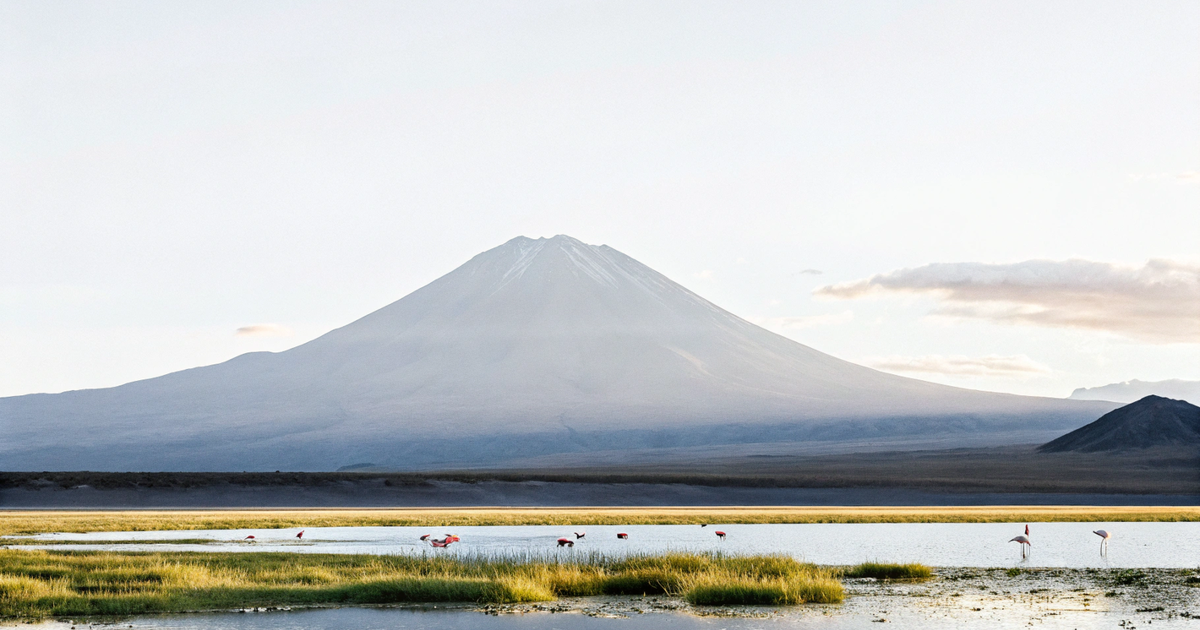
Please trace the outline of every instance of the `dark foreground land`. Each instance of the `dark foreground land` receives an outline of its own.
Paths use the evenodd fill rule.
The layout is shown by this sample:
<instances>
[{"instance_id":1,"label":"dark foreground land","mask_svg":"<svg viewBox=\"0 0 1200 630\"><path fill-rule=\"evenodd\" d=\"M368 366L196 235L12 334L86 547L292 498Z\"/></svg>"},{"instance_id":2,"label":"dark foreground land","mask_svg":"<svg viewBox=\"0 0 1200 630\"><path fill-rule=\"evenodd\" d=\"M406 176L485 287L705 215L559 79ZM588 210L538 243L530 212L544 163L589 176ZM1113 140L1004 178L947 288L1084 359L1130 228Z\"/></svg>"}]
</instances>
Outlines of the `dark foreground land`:
<instances>
[{"instance_id":1,"label":"dark foreground land","mask_svg":"<svg viewBox=\"0 0 1200 630\"><path fill-rule=\"evenodd\" d=\"M443 471L420 473L361 470L352 472L184 473L0 472L0 508L337 507L574 506L755 505L979 505L996 504L1189 505L1200 503L1200 454L1193 448L1156 448L1113 453L1039 453L1031 446L999 448L809 456L770 455L709 457L701 461L607 465L595 458L576 466L564 465L514 470Z\"/></svg>"}]
</instances>

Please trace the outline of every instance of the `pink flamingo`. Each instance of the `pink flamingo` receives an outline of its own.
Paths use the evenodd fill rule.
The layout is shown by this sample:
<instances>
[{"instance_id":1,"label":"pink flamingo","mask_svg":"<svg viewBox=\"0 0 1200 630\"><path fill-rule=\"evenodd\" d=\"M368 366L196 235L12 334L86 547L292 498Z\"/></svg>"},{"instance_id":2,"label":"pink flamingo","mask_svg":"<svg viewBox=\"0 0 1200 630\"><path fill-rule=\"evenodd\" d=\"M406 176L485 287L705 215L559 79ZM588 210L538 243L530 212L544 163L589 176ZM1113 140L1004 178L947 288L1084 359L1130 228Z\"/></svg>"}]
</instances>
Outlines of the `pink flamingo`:
<instances>
[{"instance_id":1,"label":"pink flamingo","mask_svg":"<svg viewBox=\"0 0 1200 630\"><path fill-rule=\"evenodd\" d=\"M572 548L575 542L565 537L557 539L557 546L560 547L567 546Z\"/></svg>"},{"instance_id":2,"label":"pink flamingo","mask_svg":"<svg viewBox=\"0 0 1200 630\"><path fill-rule=\"evenodd\" d=\"M302 539L302 537L305 532L305 530L301 530L296 536L297 539Z\"/></svg>"},{"instance_id":3,"label":"pink flamingo","mask_svg":"<svg viewBox=\"0 0 1200 630\"><path fill-rule=\"evenodd\" d=\"M718 530L715 533L718 538L723 541L726 537L726 533Z\"/></svg>"},{"instance_id":4,"label":"pink flamingo","mask_svg":"<svg viewBox=\"0 0 1200 630\"><path fill-rule=\"evenodd\" d=\"M419 540L422 541L427 541L431 536L431 534L426 534L421 536L420 536Z\"/></svg>"},{"instance_id":5,"label":"pink flamingo","mask_svg":"<svg viewBox=\"0 0 1200 630\"><path fill-rule=\"evenodd\" d=\"M246 537L245 540L254 540L257 538L253 535L250 535Z\"/></svg>"},{"instance_id":6,"label":"pink flamingo","mask_svg":"<svg viewBox=\"0 0 1200 630\"><path fill-rule=\"evenodd\" d=\"M1108 542L1112 535L1105 530L1095 530L1093 533L1101 537L1101 555L1103 556L1107 554L1108 546Z\"/></svg>"},{"instance_id":7,"label":"pink flamingo","mask_svg":"<svg viewBox=\"0 0 1200 630\"><path fill-rule=\"evenodd\" d=\"M628 534L626 533L618 533L617 536L618 539L624 540L628 538Z\"/></svg>"},{"instance_id":8,"label":"pink flamingo","mask_svg":"<svg viewBox=\"0 0 1200 630\"><path fill-rule=\"evenodd\" d=\"M586 536L586 532L574 532L576 539L581 539L585 537Z\"/></svg>"},{"instance_id":9,"label":"pink flamingo","mask_svg":"<svg viewBox=\"0 0 1200 630\"><path fill-rule=\"evenodd\" d=\"M1023 535L1019 535L1010 540L1009 542L1018 542L1021 546L1021 555L1023 559L1027 557L1026 548L1027 546L1031 547L1031 542L1028 537Z\"/></svg>"}]
</instances>

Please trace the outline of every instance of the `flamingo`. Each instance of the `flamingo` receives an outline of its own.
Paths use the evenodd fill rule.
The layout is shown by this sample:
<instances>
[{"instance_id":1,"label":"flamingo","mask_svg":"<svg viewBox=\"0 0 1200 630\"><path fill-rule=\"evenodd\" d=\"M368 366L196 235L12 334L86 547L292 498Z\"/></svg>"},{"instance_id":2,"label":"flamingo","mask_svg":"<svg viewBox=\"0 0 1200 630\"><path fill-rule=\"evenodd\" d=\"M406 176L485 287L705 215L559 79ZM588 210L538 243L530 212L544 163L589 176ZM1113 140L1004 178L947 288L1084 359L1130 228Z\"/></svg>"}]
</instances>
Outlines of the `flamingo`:
<instances>
[{"instance_id":1,"label":"flamingo","mask_svg":"<svg viewBox=\"0 0 1200 630\"><path fill-rule=\"evenodd\" d=\"M1093 533L1101 537L1101 556L1106 555L1108 547L1108 542L1112 535L1105 530L1095 530Z\"/></svg>"},{"instance_id":2,"label":"flamingo","mask_svg":"<svg viewBox=\"0 0 1200 630\"><path fill-rule=\"evenodd\" d=\"M445 537L446 542L459 542L461 538L456 535L446 534Z\"/></svg>"},{"instance_id":3,"label":"flamingo","mask_svg":"<svg viewBox=\"0 0 1200 630\"><path fill-rule=\"evenodd\" d=\"M434 540L430 542L433 548L445 548L450 546L451 542L443 540Z\"/></svg>"},{"instance_id":4,"label":"flamingo","mask_svg":"<svg viewBox=\"0 0 1200 630\"><path fill-rule=\"evenodd\" d=\"M305 530L301 530L296 536L297 539L302 539L302 537L304 533Z\"/></svg>"},{"instance_id":5,"label":"flamingo","mask_svg":"<svg viewBox=\"0 0 1200 630\"><path fill-rule=\"evenodd\" d=\"M254 540L257 538L253 535L250 535L246 537L245 540Z\"/></svg>"},{"instance_id":6,"label":"flamingo","mask_svg":"<svg viewBox=\"0 0 1200 630\"><path fill-rule=\"evenodd\" d=\"M1027 536L1023 535L1019 535L1010 540L1009 542L1018 542L1021 546L1021 555L1023 559L1027 557L1026 550L1026 546L1031 547L1031 541Z\"/></svg>"},{"instance_id":7,"label":"flamingo","mask_svg":"<svg viewBox=\"0 0 1200 630\"><path fill-rule=\"evenodd\" d=\"M565 538L558 538L557 543L558 547L568 546L569 547L573 547L574 541L564 537Z\"/></svg>"},{"instance_id":8,"label":"flamingo","mask_svg":"<svg viewBox=\"0 0 1200 630\"><path fill-rule=\"evenodd\" d=\"M574 532L574 534L577 540L582 539L586 536L586 532Z\"/></svg>"},{"instance_id":9,"label":"flamingo","mask_svg":"<svg viewBox=\"0 0 1200 630\"><path fill-rule=\"evenodd\" d=\"M715 533L718 538L723 541L726 537L726 533L718 530Z\"/></svg>"},{"instance_id":10,"label":"flamingo","mask_svg":"<svg viewBox=\"0 0 1200 630\"><path fill-rule=\"evenodd\" d=\"M426 534L421 536L420 536L419 540L422 541L427 541L431 536L431 534Z\"/></svg>"},{"instance_id":11,"label":"flamingo","mask_svg":"<svg viewBox=\"0 0 1200 630\"><path fill-rule=\"evenodd\" d=\"M618 539L624 540L628 538L628 534L626 533L618 533L617 536Z\"/></svg>"},{"instance_id":12,"label":"flamingo","mask_svg":"<svg viewBox=\"0 0 1200 630\"><path fill-rule=\"evenodd\" d=\"M704 528L708 526L708 524L706 523L704 523L699 526L702 528Z\"/></svg>"}]
</instances>

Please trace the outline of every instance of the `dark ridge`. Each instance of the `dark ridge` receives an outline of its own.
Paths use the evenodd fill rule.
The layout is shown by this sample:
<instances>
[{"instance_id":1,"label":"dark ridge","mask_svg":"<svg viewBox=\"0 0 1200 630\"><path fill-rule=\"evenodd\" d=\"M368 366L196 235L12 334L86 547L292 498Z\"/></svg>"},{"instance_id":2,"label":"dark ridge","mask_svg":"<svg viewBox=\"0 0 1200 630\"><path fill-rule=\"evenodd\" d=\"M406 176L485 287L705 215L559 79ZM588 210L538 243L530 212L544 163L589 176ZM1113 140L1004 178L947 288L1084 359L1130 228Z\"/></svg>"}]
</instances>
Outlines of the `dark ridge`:
<instances>
[{"instance_id":1,"label":"dark ridge","mask_svg":"<svg viewBox=\"0 0 1200 630\"><path fill-rule=\"evenodd\" d=\"M1092 452L1140 449L1158 446L1200 446L1200 408L1185 401L1150 395L1137 401L1107 413L1095 421L1039 447L1040 452L1062 452L1071 451Z\"/></svg>"}]
</instances>

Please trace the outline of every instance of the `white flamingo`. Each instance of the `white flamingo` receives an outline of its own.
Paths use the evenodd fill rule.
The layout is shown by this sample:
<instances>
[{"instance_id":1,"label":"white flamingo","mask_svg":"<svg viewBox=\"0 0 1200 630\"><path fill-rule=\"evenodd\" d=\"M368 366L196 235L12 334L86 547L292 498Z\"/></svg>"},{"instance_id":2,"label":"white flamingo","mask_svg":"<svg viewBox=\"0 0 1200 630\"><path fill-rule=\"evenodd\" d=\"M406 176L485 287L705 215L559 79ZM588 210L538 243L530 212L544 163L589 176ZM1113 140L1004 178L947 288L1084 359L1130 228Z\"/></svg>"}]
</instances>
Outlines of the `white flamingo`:
<instances>
[{"instance_id":1,"label":"white flamingo","mask_svg":"<svg viewBox=\"0 0 1200 630\"><path fill-rule=\"evenodd\" d=\"M1105 530L1095 530L1093 533L1101 537L1101 555L1106 556L1108 548L1108 542L1112 535Z\"/></svg>"}]
</instances>

